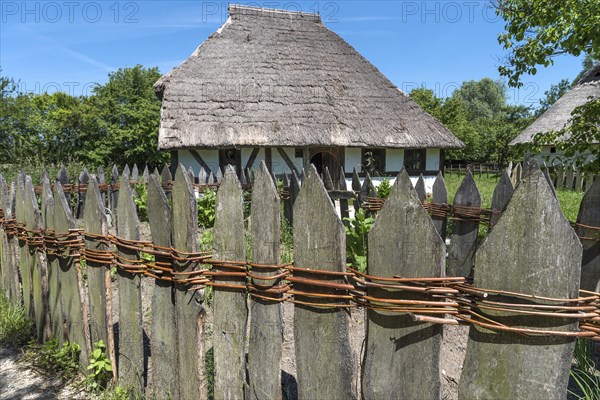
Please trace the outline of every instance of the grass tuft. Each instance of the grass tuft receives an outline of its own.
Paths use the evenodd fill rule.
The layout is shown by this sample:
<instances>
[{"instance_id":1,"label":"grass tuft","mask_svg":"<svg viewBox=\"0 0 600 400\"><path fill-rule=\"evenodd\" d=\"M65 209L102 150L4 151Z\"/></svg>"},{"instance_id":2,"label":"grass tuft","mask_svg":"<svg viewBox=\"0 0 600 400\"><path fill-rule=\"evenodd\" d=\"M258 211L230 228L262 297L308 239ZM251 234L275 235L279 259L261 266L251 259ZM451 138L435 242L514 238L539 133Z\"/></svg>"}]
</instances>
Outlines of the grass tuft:
<instances>
[{"instance_id":1,"label":"grass tuft","mask_svg":"<svg viewBox=\"0 0 600 400\"><path fill-rule=\"evenodd\" d=\"M29 320L23 307L9 300L4 292L0 292L0 345L12 348L17 348L27 343L31 338L33 330L33 323Z\"/></svg>"}]
</instances>

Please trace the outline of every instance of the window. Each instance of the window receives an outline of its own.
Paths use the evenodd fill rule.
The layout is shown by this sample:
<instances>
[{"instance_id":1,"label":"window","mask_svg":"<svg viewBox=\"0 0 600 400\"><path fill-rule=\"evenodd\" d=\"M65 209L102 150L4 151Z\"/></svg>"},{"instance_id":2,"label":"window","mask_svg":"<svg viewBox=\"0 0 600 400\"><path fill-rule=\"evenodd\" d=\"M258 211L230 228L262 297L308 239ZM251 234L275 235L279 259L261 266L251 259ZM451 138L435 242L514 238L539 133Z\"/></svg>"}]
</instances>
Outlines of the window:
<instances>
[{"instance_id":1,"label":"window","mask_svg":"<svg viewBox=\"0 0 600 400\"><path fill-rule=\"evenodd\" d=\"M303 149L301 148L295 148L295 158L303 158Z\"/></svg>"},{"instance_id":2,"label":"window","mask_svg":"<svg viewBox=\"0 0 600 400\"><path fill-rule=\"evenodd\" d=\"M235 169L239 176L241 169L241 150L237 149L220 149L219 152L219 162L221 170L225 172L225 167L228 165L232 165Z\"/></svg>"},{"instance_id":3,"label":"window","mask_svg":"<svg viewBox=\"0 0 600 400\"><path fill-rule=\"evenodd\" d=\"M550 152L551 154L555 154L556 152L556 147L550 147Z\"/></svg>"},{"instance_id":4,"label":"window","mask_svg":"<svg viewBox=\"0 0 600 400\"><path fill-rule=\"evenodd\" d=\"M413 171L424 171L425 169L426 153L426 149L408 149L404 151L404 166L408 172Z\"/></svg>"},{"instance_id":5,"label":"window","mask_svg":"<svg viewBox=\"0 0 600 400\"><path fill-rule=\"evenodd\" d=\"M369 148L367 149L361 149L361 158L362 172L368 172L372 176L383 175L385 172L385 158L386 154L385 149Z\"/></svg>"}]
</instances>

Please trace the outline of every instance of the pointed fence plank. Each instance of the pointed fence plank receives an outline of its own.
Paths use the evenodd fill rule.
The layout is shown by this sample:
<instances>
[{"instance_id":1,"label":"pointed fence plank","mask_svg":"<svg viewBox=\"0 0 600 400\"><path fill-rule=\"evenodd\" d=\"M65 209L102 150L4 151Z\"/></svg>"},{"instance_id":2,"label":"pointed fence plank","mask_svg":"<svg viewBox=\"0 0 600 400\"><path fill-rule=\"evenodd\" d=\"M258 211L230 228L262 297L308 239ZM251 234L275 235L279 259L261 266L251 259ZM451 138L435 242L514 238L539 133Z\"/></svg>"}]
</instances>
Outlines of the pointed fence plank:
<instances>
[{"instance_id":1,"label":"pointed fence plank","mask_svg":"<svg viewBox=\"0 0 600 400\"><path fill-rule=\"evenodd\" d=\"M582 191L584 186L585 174L583 171L579 170L576 174L575 190L580 191Z\"/></svg>"},{"instance_id":2,"label":"pointed fence plank","mask_svg":"<svg viewBox=\"0 0 600 400\"><path fill-rule=\"evenodd\" d=\"M86 203L87 191L86 186L90 183L90 178L88 172L84 169L80 174L77 181L79 186L78 195L77 214L77 218L82 218L84 214L85 204Z\"/></svg>"},{"instance_id":3,"label":"pointed fence plank","mask_svg":"<svg viewBox=\"0 0 600 400\"><path fill-rule=\"evenodd\" d=\"M216 183L221 183L221 182L223 179L223 174L221 168L218 168L216 173L215 175L215 179Z\"/></svg>"},{"instance_id":4,"label":"pointed fence plank","mask_svg":"<svg viewBox=\"0 0 600 400\"><path fill-rule=\"evenodd\" d=\"M31 275L32 296L34 313L34 320L38 341L42 342L48 333L47 320L47 300L46 264L45 260L35 248L31 247L28 250L30 254L28 258ZM32 180L30 176L26 176L24 191L24 197L25 219L27 229L31 231L42 229L43 223L35 194Z\"/></svg>"},{"instance_id":5,"label":"pointed fence plank","mask_svg":"<svg viewBox=\"0 0 600 400\"><path fill-rule=\"evenodd\" d=\"M323 182L326 189L326 190L331 191L329 190L334 190L334 184L329 170L326 166L323 171Z\"/></svg>"},{"instance_id":6,"label":"pointed fence plank","mask_svg":"<svg viewBox=\"0 0 600 400\"><path fill-rule=\"evenodd\" d=\"M416 192L418 197L421 202L425 201L426 197L426 192L424 179L422 174L420 174L414 188Z\"/></svg>"},{"instance_id":7,"label":"pointed fence plank","mask_svg":"<svg viewBox=\"0 0 600 400\"><path fill-rule=\"evenodd\" d=\"M491 217L490 224L491 229L497 222L501 214L505 209L513 194L514 189L508 172L504 171L494 190L491 204L491 208L493 213Z\"/></svg>"},{"instance_id":8,"label":"pointed fence plank","mask_svg":"<svg viewBox=\"0 0 600 400\"><path fill-rule=\"evenodd\" d=\"M445 181L442 172L440 171L437 176L432 187L432 202L435 204L448 204L448 195ZM447 217L436 216L432 216L432 220L435 227L437 231L441 238L445 241L447 234Z\"/></svg>"},{"instance_id":9,"label":"pointed fence plank","mask_svg":"<svg viewBox=\"0 0 600 400\"><path fill-rule=\"evenodd\" d=\"M447 276L462 276L466 277L471 275L473 270L475 252L477 247L478 223L459 220L453 220L452 227L451 242L448 249L447 272ZM479 192L472 175L471 171L468 171L454 197L453 206L481 207L481 198Z\"/></svg>"},{"instance_id":10,"label":"pointed fence plank","mask_svg":"<svg viewBox=\"0 0 600 400\"><path fill-rule=\"evenodd\" d=\"M172 282L156 279L152 299L152 321L151 350L152 358L160 361L153 364L152 371L153 395L159 398L179 398L178 371L177 357L178 351L176 321L175 294ZM155 245L167 248L172 247L172 209L159 181L159 177L153 174L149 177L148 188L148 216L152 237L152 241ZM169 258L156 255L156 262L170 262ZM173 276L166 272L167 277Z\"/></svg>"},{"instance_id":11,"label":"pointed fence plank","mask_svg":"<svg viewBox=\"0 0 600 400\"><path fill-rule=\"evenodd\" d=\"M168 184L172 183L173 179L170 169L168 165L169 164L164 164L163 168L161 172L161 183L166 195L168 199L171 199L171 187L168 186Z\"/></svg>"},{"instance_id":12,"label":"pointed fence plank","mask_svg":"<svg viewBox=\"0 0 600 400\"><path fill-rule=\"evenodd\" d=\"M140 183L148 184L149 180L149 174L150 176L149 170L147 164L144 168L141 179Z\"/></svg>"},{"instance_id":13,"label":"pointed fence plank","mask_svg":"<svg viewBox=\"0 0 600 400\"><path fill-rule=\"evenodd\" d=\"M29 249L25 241L21 239L18 239L19 254L18 265L22 281L23 302L25 310L30 319L34 320L34 311L32 285L32 273ZM21 171L17 177L15 201L15 212L16 220L22 223L26 221L25 190L25 173Z\"/></svg>"},{"instance_id":14,"label":"pointed fence plank","mask_svg":"<svg viewBox=\"0 0 600 400\"><path fill-rule=\"evenodd\" d=\"M575 177L575 172L574 167L575 166L571 165L566 168L566 189L568 190L572 190L574 189Z\"/></svg>"},{"instance_id":15,"label":"pointed fence plank","mask_svg":"<svg viewBox=\"0 0 600 400\"><path fill-rule=\"evenodd\" d=\"M206 170L203 168L201 168L199 174L198 178L199 182L197 182L201 185L206 184L207 182L208 176Z\"/></svg>"},{"instance_id":16,"label":"pointed fence plank","mask_svg":"<svg viewBox=\"0 0 600 400\"><path fill-rule=\"evenodd\" d=\"M100 185L104 185L106 183L104 170L101 166L97 168L97 172L96 174L97 180ZM107 198L109 195L106 190L102 190L101 193L102 203L105 208L109 208L108 200Z\"/></svg>"},{"instance_id":17,"label":"pointed fence plank","mask_svg":"<svg viewBox=\"0 0 600 400\"><path fill-rule=\"evenodd\" d=\"M338 178L337 186L338 190L345 191L349 190L348 189L346 180L345 171L343 166L341 166L340 169L339 180Z\"/></svg>"},{"instance_id":18,"label":"pointed fence plank","mask_svg":"<svg viewBox=\"0 0 600 400\"><path fill-rule=\"evenodd\" d=\"M14 272L11 265L11 256L12 250L9 241L8 236L0 224L0 261L1 279L0 286L5 292L9 299L15 300L15 291L18 286L15 286L13 276ZM8 202L8 189L4 179L0 174L0 209L3 209L5 219L10 219L10 208Z\"/></svg>"},{"instance_id":19,"label":"pointed fence plank","mask_svg":"<svg viewBox=\"0 0 600 400\"><path fill-rule=\"evenodd\" d=\"M274 301L253 297L250 302L252 319L250 327L248 356L249 394L251 399L276 399L282 397L280 364L282 355L283 327L281 303ZM257 264L278 265L280 261L280 202L276 187L271 180L265 162L261 161L258 174L252 191L252 210L251 229L253 241L252 246L252 261ZM263 288L277 287L280 283L280 279L272 280L253 279L253 282ZM269 276L278 275L282 270L262 270L258 268L252 272L256 276ZM282 295L271 296L278 298Z\"/></svg>"},{"instance_id":20,"label":"pointed fence plank","mask_svg":"<svg viewBox=\"0 0 600 400\"><path fill-rule=\"evenodd\" d=\"M107 304L108 298L107 294L111 294L110 287L107 287L106 282L107 266L99 262L92 260L86 260L86 268L88 287L88 296L90 327L90 343L95 343L102 339L107 346L107 350L113 344L113 336L109 336L109 321L112 325L112 318L109 320L107 316ZM85 211L84 213L85 231L92 234L101 235L107 235L106 217L101 207L101 198L98 186L95 180L91 180L88 186ZM104 242L89 236L85 238L85 248L94 252L104 252L108 250L108 246Z\"/></svg>"},{"instance_id":21,"label":"pointed fence plank","mask_svg":"<svg viewBox=\"0 0 600 400\"><path fill-rule=\"evenodd\" d=\"M561 211L558 201L554 197L542 173L538 170L530 173L516 189L506 210L477 253L474 280L475 287L493 290L500 290L553 298L578 298L582 248L576 235ZM529 398L566 399L569 373L576 338L558 337L528 336L507 332L495 333L472 324L470 330L465 361L459 387L459 398L468 399L499 398ZM477 309L478 313L510 326L521 326L544 330L577 331L577 322L572 319L556 318L528 315L525 320L521 314ZM489 294L487 301L512 301L501 296ZM533 301L519 300L528 303Z\"/></svg>"},{"instance_id":22,"label":"pointed fence plank","mask_svg":"<svg viewBox=\"0 0 600 400\"><path fill-rule=\"evenodd\" d=\"M64 325L64 315L62 303L62 296L61 289L62 283L59 260L56 255L46 253L47 261L48 299L48 304L50 320L49 328L50 336L59 339L60 346L67 337L66 333L63 329ZM49 231L55 231L54 215L55 211L55 203L47 173L42 178L41 208L43 217L44 228Z\"/></svg>"},{"instance_id":23,"label":"pointed fence plank","mask_svg":"<svg viewBox=\"0 0 600 400\"><path fill-rule=\"evenodd\" d=\"M522 178L523 168L520 162L512 169L511 180L514 188L518 185Z\"/></svg>"},{"instance_id":24,"label":"pointed fence plank","mask_svg":"<svg viewBox=\"0 0 600 400\"><path fill-rule=\"evenodd\" d=\"M178 283L175 287L176 318L178 350L179 398L199 398L201 391L200 369L204 369L204 365L199 365L198 348L198 341L204 338L198 338L198 321L203 310L196 300L195 291L188 291L189 285ZM198 220L196 200L189 176L181 163L177 169L172 189L173 203L173 226L177 227L173 232L173 247L182 252L194 252L198 250ZM190 270L193 266L184 262L175 265L175 272L182 272ZM183 279L188 275L178 275L179 279Z\"/></svg>"},{"instance_id":25,"label":"pointed fence plank","mask_svg":"<svg viewBox=\"0 0 600 400\"><path fill-rule=\"evenodd\" d=\"M131 170L130 182L131 181L136 182L139 180L139 168L135 162Z\"/></svg>"},{"instance_id":26,"label":"pointed fence plank","mask_svg":"<svg viewBox=\"0 0 600 400\"><path fill-rule=\"evenodd\" d=\"M69 253L63 253L58 258L60 271L59 273L61 285L61 298L63 307L65 322L65 327L69 341L76 343L80 346L81 350L79 361L81 367L87 366L89 362L90 345L87 334L88 328L87 319L84 319L84 313L80 290L80 277L78 272L78 268L73 258L69 257ZM75 228L75 222L68 201L61 184L57 181L54 186L55 205L54 216L54 228L56 233L61 235L68 234L70 230Z\"/></svg>"},{"instance_id":27,"label":"pointed fence plank","mask_svg":"<svg viewBox=\"0 0 600 400\"><path fill-rule=\"evenodd\" d=\"M245 332L248 315L246 297L244 290L215 287L214 294L214 309L220 311L214 314L213 330L220 333L213 337L215 377L215 398L243 398L245 381ZM245 242L243 212L243 199L241 187L234 169L228 166L225 176L217 193L215 223L213 230L214 234L214 246L216 260L245 262ZM238 277L215 277L215 282L225 284L233 284L244 285L245 280ZM230 268L214 266L215 271L231 272Z\"/></svg>"},{"instance_id":28,"label":"pointed fence plank","mask_svg":"<svg viewBox=\"0 0 600 400\"><path fill-rule=\"evenodd\" d=\"M212 172L212 170L209 174L207 181L208 186L209 185L211 185L215 184L215 178Z\"/></svg>"},{"instance_id":29,"label":"pointed fence plank","mask_svg":"<svg viewBox=\"0 0 600 400\"><path fill-rule=\"evenodd\" d=\"M361 188L361 184L360 179L356 170L356 168L353 169L352 178L352 182L351 187L354 192L360 192Z\"/></svg>"},{"instance_id":30,"label":"pointed fence plank","mask_svg":"<svg viewBox=\"0 0 600 400\"><path fill-rule=\"evenodd\" d=\"M348 318L346 312L340 309L326 309L299 304L294 304L294 334L298 387L298 397L306 399L320 398L325 399L351 399L357 397L352 388L353 365L348 336ZM346 259L345 248L345 234L343 225L338 217L315 167L311 165L308 174L302 184L302 188L294 206L294 255L295 267L344 272ZM316 278L309 271L294 274L306 278ZM306 285L295 284L295 289L302 291L311 291ZM301 296L296 296L296 300L305 301L315 300ZM332 282L341 282L338 276L332 276Z\"/></svg>"},{"instance_id":31,"label":"pointed fence plank","mask_svg":"<svg viewBox=\"0 0 600 400\"><path fill-rule=\"evenodd\" d=\"M377 193L370 176L369 173L366 173L358 198L359 198L359 205L361 206L365 203L366 199L366 197L375 197ZM372 214L371 212L367 212L367 214Z\"/></svg>"},{"instance_id":32,"label":"pointed fence plank","mask_svg":"<svg viewBox=\"0 0 600 400\"><path fill-rule=\"evenodd\" d=\"M581 288L585 290L596 291L600 290L600 240L594 238L594 232L579 226L579 236L590 239L580 239L583 246L582 265ZM600 227L600 180L596 180L591 187L585 194L581 202L577 219L578 224L590 226Z\"/></svg>"},{"instance_id":33,"label":"pointed fence plank","mask_svg":"<svg viewBox=\"0 0 600 400\"><path fill-rule=\"evenodd\" d=\"M119 189L118 187L119 183L119 172L117 166L113 165L111 172L110 183L111 181L111 186L109 198L110 205L109 207L112 214L113 224L116 224L116 220L115 218L118 205Z\"/></svg>"},{"instance_id":34,"label":"pointed fence plank","mask_svg":"<svg viewBox=\"0 0 600 400\"><path fill-rule=\"evenodd\" d=\"M557 169L556 174L557 176L556 189L563 189L565 186L565 172L562 166L559 166Z\"/></svg>"},{"instance_id":35,"label":"pointed fence plank","mask_svg":"<svg viewBox=\"0 0 600 400\"><path fill-rule=\"evenodd\" d=\"M365 355L363 367L362 384L364 398L432 399L441 397L440 366L440 355L442 326L413 321L409 315L368 309ZM401 276L406 277L443 277L445 246L422 205L405 169L399 175L389 197L369 233L368 274L385 277ZM373 288L367 288L368 295L379 298L408 298L418 300L431 300L430 296L402 291ZM396 248L400 251L389 251Z\"/></svg>"},{"instance_id":36,"label":"pointed fence plank","mask_svg":"<svg viewBox=\"0 0 600 400\"><path fill-rule=\"evenodd\" d=\"M141 275L127 272L119 267L117 279L119 294L118 350L117 354L118 366L118 382L124 387L131 387L141 392L144 386L144 356L141 293ZM118 217L117 230L118 237L129 240L140 240L140 228L136 208L132 197L131 188L129 184L130 178L124 170L121 181L117 213ZM117 255L123 264L135 264L139 259L138 252L122 246L117 246ZM132 174L131 181L135 180ZM136 164L133 171L137 169Z\"/></svg>"},{"instance_id":37,"label":"pointed fence plank","mask_svg":"<svg viewBox=\"0 0 600 400\"><path fill-rule=\"evenodd\" d=\"M23 295L21 289L22 286L20 278L18 261L19 249L19 244L16 235L7 235L6 237L7 241L7 253L10 276L12 277L11 286L12 290L10 295L16 304L23 304ZM14 217L15 213L16 197L16 182L12 182L9 191L6 187L6 182L5 185L6 192L5 205L5 211L7 216Z\"/></svg>"}]
</instances>

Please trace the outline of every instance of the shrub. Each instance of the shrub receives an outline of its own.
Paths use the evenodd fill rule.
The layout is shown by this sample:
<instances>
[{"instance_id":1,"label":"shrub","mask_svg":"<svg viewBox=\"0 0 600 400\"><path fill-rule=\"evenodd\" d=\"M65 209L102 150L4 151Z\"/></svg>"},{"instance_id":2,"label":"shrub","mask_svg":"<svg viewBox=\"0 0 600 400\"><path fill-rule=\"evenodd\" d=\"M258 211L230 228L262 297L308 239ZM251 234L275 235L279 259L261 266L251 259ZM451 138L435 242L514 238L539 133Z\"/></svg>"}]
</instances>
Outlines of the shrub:
<instances>
[{"instance_id":1,"label":"shrub","mask_svg":"<svg viewBox=\"0 0 600 400\"><path fill-rule=\"evenodd\" d=\"M47 341L43 344L31 343L28 346L22 361L30 363L35 367L60 378L64 381L68 381L75 377L79 369L79 362L80 346L75 343L64 342L61 348L58 338L54 338Z\"/></svg>"},{"instance_id":2,"label":"shrub","mask_svg":"<svg viewBox=\"0 0 600 400\"><path fill-rule=\"evenodd\" d=\"M390 194L391 188L390 180L386 177L379 185L376 190L377 190L377 197L384 199L388 198Z\"/></svg>"},{"instance_id":3,"label":"shrub","mask_svg":"<svg viewBox=\"0 0 600 400\"><path fill-rule=\"evenodd\" d=\"M364 273L367 267L367 235L376 220L372 217L367 217L363 209L358 209L354 218L345 218L343 219L349 223L345 226L346 236L346 243L347 257L351 259L353 267Z\"/></svg>"},{"instance_id":4,"label":"shrub","mask_svg":"<svg viewBox=\"0 0 600 400\"><path fill-rule=\"evenodd\" d=\"M19 347L27 343L31 337L32 333L33 324L28 318L26 313L23 307L12 302L7 298L4 292L0 292L0 345L8 347Z\"/></svg>"},{"instance_id":5,"label":"shrub","mask_svg":"<svg viewBox=\"0 0 600 400\"><path fill-rule=\"evenodd\" d=\"M203 192L197 202L198 214L198 226L205 229L212 228L214 224L215 220L215 216L216 194L214 191L207 188Z\"/></svg>"}]
</instances>

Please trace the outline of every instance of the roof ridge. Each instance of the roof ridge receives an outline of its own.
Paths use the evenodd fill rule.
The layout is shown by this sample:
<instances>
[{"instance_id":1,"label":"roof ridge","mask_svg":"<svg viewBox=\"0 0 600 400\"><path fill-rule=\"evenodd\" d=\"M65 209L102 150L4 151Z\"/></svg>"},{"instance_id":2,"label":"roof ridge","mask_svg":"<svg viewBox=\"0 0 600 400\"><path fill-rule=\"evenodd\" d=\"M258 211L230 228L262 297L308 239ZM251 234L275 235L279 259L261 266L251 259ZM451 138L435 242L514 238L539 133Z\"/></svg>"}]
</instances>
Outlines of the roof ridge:
<instances>
[{"instance_id":1,"label":"roof ridge","mask_svg":"<svg viewBox=\"0 0 600 400\"><path fill-rule=\"evenodd\" d=\"M288 15L298 17L312 17L320 21L320 14L317 12L308 12L293 10L278 9L274 8L251 6L239 4L228 4L228 11L229 15L239 14L262 15L268 16L281 15Z\"/></svg>"}]
</instances>

